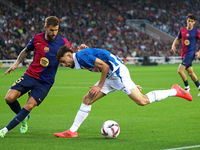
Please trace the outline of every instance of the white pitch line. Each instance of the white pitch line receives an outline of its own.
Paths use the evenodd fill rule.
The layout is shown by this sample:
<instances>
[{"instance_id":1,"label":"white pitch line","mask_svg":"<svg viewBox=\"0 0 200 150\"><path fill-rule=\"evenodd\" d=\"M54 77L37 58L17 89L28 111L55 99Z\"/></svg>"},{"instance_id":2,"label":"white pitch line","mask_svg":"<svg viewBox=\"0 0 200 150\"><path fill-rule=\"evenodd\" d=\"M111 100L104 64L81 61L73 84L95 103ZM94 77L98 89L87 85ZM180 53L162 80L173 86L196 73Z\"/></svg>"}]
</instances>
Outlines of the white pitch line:
<instances>
[{"instance_id":1,"label":"white pitch line","mask_svg":"<svg viewBox=\"0 0 200 150\"><path fill-rule=\"evenodd\" d=\"M87 87L77 87L79 86L75 87L70 87L64 86L60 87L62 86L57 87L56 86L52 87L52 90L54 88L61 89L71 89L78 88L76 89L81 88L81 89L84 88L89 88L89 86Z\"/></svg>"},{"instance_id":2,"label":"white pitch line","mask_svg":"<svg viewBox=\"0 0 200 150\"><path fill-rule=\"evenodd\" d=\"M89 86L85 87L87 86L84 87L76 86L54 86L51 88L89 88L90 84ZM153 88L143 88L141 89L154 90L164 90L164 88L155 88L157 89ZM91 86L93 86L92 84ZM1 85L0 87L2 87Z\"/></svg>"},{"instance_id":3,"label":"white pitch line","mask_svg":"<svg viewBox=\"0 0 200 150\"><path fill-rule=\"evenodd\" d=\"M164 149L165 150L177 150L188 149L200 147L200 145L195 145L193 146L189 146L176 148Z\"/></svg>"}]
</instances>

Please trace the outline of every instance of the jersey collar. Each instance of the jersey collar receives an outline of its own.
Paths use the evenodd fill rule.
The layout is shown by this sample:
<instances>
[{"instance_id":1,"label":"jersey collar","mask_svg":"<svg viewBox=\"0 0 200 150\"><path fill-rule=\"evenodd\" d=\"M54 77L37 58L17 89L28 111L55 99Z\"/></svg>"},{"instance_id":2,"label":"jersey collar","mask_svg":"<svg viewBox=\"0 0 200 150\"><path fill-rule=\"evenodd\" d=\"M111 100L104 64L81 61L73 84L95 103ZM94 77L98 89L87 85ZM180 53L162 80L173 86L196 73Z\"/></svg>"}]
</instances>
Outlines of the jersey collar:
<instances>
[{"instance_id":1,"label":"jersey collar","mask_svg":"<svg viewBox=\"0 0 200 150\"><path fill-rule=\"evenodd\" d=\"M75 68L78 69L80 69L80 63L79 65L78 61L76 57L76 53L73 53L73 59L75 64Z\"/></svg>"}]
</instances>

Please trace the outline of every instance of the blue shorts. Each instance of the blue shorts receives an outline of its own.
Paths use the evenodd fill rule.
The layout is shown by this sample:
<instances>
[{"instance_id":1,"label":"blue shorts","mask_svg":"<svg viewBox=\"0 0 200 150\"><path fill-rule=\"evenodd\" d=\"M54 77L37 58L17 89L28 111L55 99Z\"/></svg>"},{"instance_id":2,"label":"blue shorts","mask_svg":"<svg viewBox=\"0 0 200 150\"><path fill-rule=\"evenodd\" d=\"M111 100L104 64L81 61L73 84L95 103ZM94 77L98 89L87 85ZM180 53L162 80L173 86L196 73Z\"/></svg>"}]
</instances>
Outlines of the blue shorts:
<instances>
[{"instance_id":1,"label":"blue shorts","mask_svg":"<svg viewBox=\"0 0 200 150\"><path fill-rule=\"evenodd\" d=\"M181 64L186 67L186 69L192 66L192 62L194 59L194 57L190 57L186 56L182 59L182 63Z\"/></svg>"},{"instance_id":2,"label":"blue shorts","mask_svg":"<svg viewBox=\"0 0 200 150\"><path fill-rule=\"evenodd\" d=\"M21 92L21 93L20 97L21 96L29 91L30 91L29 94L30 95L34 98L38 105L42 102L47 95L50 89L51 88L49 88L45 86L38 80L34 78L29 76L26 74L25 74L15 82L11 87L11 89L13 89L17 90Z\"/></svg>"}]
</instances>

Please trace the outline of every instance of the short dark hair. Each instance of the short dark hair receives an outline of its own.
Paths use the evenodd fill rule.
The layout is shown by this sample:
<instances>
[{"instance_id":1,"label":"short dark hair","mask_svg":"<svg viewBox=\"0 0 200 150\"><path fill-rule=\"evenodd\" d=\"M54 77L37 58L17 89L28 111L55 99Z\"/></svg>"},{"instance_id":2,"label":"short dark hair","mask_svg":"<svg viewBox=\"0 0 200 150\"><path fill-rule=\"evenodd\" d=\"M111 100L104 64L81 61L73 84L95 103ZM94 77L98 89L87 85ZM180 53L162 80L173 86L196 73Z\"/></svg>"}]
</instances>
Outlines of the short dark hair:
<instances>
[{"instance_id":1,"label":"short dark hair","mask_svg":"<svg viewBox=\"0 0 200 150\"><path fill-rule=\"evenodd\" d=\"M50 16L46 18L45 21L45 26L48 27L51 25L55 27L55 26L59 25L59 19L55 16Z\"/></svg>"},{"instance_id":2,"label":"short dark hair","mask_svg":"<svg viewBox=\"0 0 200 150\"><path fill-rule=\"evenodd\" d=\"M73 53L72 49L67 45L63 45L65 46L60 47L58 51L56 53L56 58L59 63L60 58L64 56L64 54L68 52Z\"/></svg>"},{"instance_id":3,"label":"short dark hair","mask_svg":"<svg viewBox=\"0 0 200 150\"><path fill-rule=\"evenodd\" d=\"M195 15L191 13L189 13L187 17L187 19L190 18L188 19L193 19L195 22L196 18Z\"/></svg>"}]
</instances>

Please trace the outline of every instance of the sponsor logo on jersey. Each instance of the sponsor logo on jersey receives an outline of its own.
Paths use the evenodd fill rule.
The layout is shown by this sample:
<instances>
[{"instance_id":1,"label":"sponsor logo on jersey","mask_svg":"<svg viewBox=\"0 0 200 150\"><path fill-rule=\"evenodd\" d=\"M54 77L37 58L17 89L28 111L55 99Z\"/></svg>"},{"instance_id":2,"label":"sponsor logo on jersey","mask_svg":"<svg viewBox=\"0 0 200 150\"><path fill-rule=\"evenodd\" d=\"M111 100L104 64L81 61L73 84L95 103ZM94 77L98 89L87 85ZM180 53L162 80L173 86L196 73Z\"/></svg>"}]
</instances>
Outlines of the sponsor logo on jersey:
<instances>
[{"instance_id":1,"label":"sponsor logo on jersey","mask_svg":"<svg viewBox=\"0 0 200 150\"><path fill-rule=\"evenodd\" d=\"M190 43L190 41L189 40L185 40L184 43L185 45L189 45Z\"/></svg>"},{"instance_id":2,"label":"sponsor logo on jersey","mask_svg":"<svg viewBox=\"0 0 200 150\"><path fill-rule=\"evenodd\" d=\"M44 47L44 52L47 53L49 52L49 47Z\"/></svg>"},{"instance_id":3,"label":"sponsor logo on jersey","mask_svg":"<svg viewBox=\"0 0 200 150\"><path fill-rule=\"evenodd\" d=\"M42 67L47 67L49 65L49 61L46 57L42 57L40 60L40 65L44 66Z\"/></svg>"}]
</instances>

